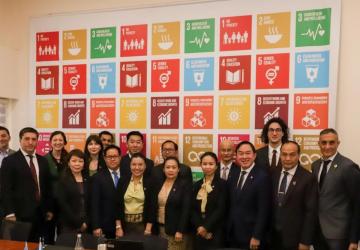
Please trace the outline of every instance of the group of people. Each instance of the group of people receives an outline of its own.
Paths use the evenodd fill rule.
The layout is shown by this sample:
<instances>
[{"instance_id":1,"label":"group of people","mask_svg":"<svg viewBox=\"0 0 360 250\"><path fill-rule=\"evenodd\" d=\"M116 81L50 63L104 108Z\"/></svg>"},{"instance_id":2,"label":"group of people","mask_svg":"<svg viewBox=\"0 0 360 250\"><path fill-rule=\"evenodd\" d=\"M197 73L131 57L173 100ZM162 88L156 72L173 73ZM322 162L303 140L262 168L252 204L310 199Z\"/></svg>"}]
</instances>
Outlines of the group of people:
<instances>
[{"instance_id":1,"label":"group of people","mask_svg":"<svg viewBox=\"0 0 360 250\"><path fill-rule=\"evenodd\" d=\"M0 217L7 220L27 222L33 224L29 240L36 241L42 236L51 245L58 234L83 232L91 233L97 237L117 238L127 235L158 235L168 240L168 249L215 249L227 247L244 249L307 250L312 244L316 250L357 250L360 234L360 171L358 165L337 151L340 142L336 130L329 128L321 131L319 137L321 158L313 163L311 173L300 165L300 146L294 141L289 140L288 127L281 118L273 118L264 125L261 137L266 146L257 150L251 142L243 141L236 145L227 139L220 143L220 161L214 152L205 152L199 158L204 177L193 184L191 168L178 161L178 145L169 139L161 144L162 163L154 167L153 161L141 154L144 145L143 136L138 130L127 133L127 152L123 155L119 147L115 145L113 135L106 131L88 137L83 151L77 149L65 151L66 137L62 131L55 131L50 135L51 151L43 157L35 153L39 133L32 127L23 128L19 133L20 149L15 152L9 148L10 135L8 129L0 126Z\"/></svg>"}]
</instances>

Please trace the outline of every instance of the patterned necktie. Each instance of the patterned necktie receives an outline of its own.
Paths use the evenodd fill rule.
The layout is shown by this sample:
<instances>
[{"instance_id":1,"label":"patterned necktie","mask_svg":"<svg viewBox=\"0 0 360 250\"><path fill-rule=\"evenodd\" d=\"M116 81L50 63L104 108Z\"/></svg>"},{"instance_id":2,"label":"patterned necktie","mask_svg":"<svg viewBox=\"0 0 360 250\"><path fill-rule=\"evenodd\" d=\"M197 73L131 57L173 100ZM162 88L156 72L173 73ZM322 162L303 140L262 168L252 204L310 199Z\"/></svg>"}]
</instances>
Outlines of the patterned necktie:
<instances>
[{"instance_id":1,"label":"patterned necktie","mask_svg":"<svg viewBox=\"0 0 360 250\"><path fill-rule=\"evenodd\" d=\"M319 184L319 188L321 189L323 185L323 183L325 179L327 172L327 168L328 164L332 161L330 160L325 160L324 162L323 160L323 165L322 170L320 174Z\"/></svg>"},{"instance_id":2,"label":"patterned necktie","mask_svg":"<svg viewBox=\"0 0 360 250\"><path fill-rule=\"evenodd\" d=\"M287 171L283 171L283 177L281 182L280 185L278 193L278 205L281 206L283 205L284 200L286 192L287 180L288 173Z\"/></svg>"},{"instance_id":3,"label":"patterned necktie","mask_svg":"<svg viewBox=\"0 0 360 250\"><path fill-rule=\"evenodd\" d=\"M222 172L221 179L226 180L227 180L227 173L228 167L226 166L224 166L222 170Z\"/></svg>"},{"instance_id":4,"label":"patterned necktie","mask_svg":"<svg viewBox=\"0 0 360 250\"><path fill-rule=\"evenodd\" d=\"M242 189L245 175L246 175L247 171L241 171L240 177L237 184L237 188L238 188Z\"/></svg>"},{"instance_id":5,"label":"patterned necktie","mask_svg":"<svg viewBox=\"0 0 360 250\"><path fill-rule=\"evenodd\" d=\"M112 174L114 178L114 185L116 188L119 180L119 179L118 175L116 171L112 171Z\"/></svg>"},{"instance_id":6,"label":"patterned necktie","mask_svg":"<svg viewBox=\"0 0 360 250\"><path fill-rule=\"evenodd\" d=\"M40 194L39 189L38 180L35 167L33 160L34 155L26 155L30 158L30 162L29 164L33 180L35 184L35 199L38 201L40 201Z\"/></svg>"},{"instance_id":7,"label":"patterned necktie","mask_svg":"<svg viewBox=\"0 0 360 250\"><path fill-rule=\"evenodd\" d=\"M276 163L277 156L276 158L277 151L274 149L272 153L272 155L271 166L270 164L271 168L276 168L277 164Z\"/></svg>"}]
</instances>

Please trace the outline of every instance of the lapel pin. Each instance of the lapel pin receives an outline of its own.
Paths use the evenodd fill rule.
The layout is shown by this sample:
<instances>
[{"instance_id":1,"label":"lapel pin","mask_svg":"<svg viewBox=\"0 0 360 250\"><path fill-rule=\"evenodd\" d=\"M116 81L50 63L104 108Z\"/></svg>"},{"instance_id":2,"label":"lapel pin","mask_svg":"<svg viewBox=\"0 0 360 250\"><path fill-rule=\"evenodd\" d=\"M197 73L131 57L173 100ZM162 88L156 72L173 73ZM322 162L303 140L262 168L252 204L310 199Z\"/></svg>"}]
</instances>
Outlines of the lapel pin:
<instances>
[{"instance_id":1,"label":"lapel pin","mask_svg":"<svg viewBox=\"0 0 360 250\"><path fill-rule=\"evenodd\" d=\"M175 190L177 189L173 188L173 192L177 191Z\"/></svg>"},{"instance_id":2,"label":"lapel pin","mask_svg":"<svg viewBox=\"0 0 360 250\"><path fill-rule=\"evenodd\" d=\"M254 179L254 177L252 176L250 176L250 179Z\"/></svg>"},{"instance_id":3,"label":"lapel pin","mask_svg":"<svg viewBox=\"0 0 360 250\"><path fill-rule=\"evenodd\" d=\"M296 181L294 181L291 183L295 186L296 185Z\"/></svg>"},{"instance_id":4,"label":"lapel pin","mask_svg":"<svg viewBox=\"0 0 360 250\"><path fill-rule=\"evenodd\" d=\"M338 166L336 163L333 167L336 169Z\"/></svg>"}]
</instances>

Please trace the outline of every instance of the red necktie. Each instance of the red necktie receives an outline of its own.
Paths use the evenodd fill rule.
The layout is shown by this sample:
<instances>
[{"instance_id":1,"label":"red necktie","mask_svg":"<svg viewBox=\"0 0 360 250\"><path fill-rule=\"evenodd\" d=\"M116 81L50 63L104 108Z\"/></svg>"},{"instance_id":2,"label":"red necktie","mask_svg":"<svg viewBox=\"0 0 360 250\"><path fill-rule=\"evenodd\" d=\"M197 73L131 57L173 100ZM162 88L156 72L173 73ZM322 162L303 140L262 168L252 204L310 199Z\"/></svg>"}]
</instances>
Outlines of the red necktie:
<instances>
[{"instance_id":1,"label":"red necktie","mask_svg":"<svg viewBox=\"0 0 360 250\"><path fill-rule=\"evenodd\" d=\"M35 166L33 162L33 157L35 156L31 155L28 155L28 156L30 159L30 164L29 164L30 166L32 177L35 184L35 197L37 201L40 201L40 194L39 189L37 176Z\"/></svg>"}]
</instances>

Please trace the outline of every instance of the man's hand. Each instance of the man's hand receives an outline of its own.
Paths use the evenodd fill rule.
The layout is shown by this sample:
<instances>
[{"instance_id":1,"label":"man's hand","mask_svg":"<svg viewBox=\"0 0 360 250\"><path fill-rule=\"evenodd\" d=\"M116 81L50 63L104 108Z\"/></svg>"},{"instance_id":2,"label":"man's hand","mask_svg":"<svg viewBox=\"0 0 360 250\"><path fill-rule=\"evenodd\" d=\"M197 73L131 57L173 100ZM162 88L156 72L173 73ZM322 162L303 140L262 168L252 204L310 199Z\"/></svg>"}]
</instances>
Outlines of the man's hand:
<instances>
[{"instance_id":1,"label":"man's hand","mask_svg":"<svg viewBox=\"0 0 360 250\"><path fill-rule=\"evenodd\" d=\"M121 227L117 228L116 229L116 233L115 234L116 238L119 238L124 236L124 233Z\"/></svg>"},{"instance_id":2,"label":"man's hand","mask_svg":"<svg viewBox=\"0 0 360 250\"><path fill-rule=\"evenodd\" d=\"M15 215L13 216L5 217L5 220L12 221L16 221L16 216Z\"/></svg>"},{"instance_id":3,"label":"man's hand","mask_svg":"<svg viewBox=\"0 0 360 250\"><path fill-rule=\"evenodd\" d=\"M102 235L102 231L101 228L98 228L93 230L93 235L96 237L100 237Z\"/></svg>"},{"instance_id":4,"label":"man's hand","mask_svg":"<svg viewBox=\"0 0 360 250\"><path fill-rule=\"evenodd\" d=\"M260 240L259 240L255 238L251 238L250 243L250 249L258 249L260 245Z\"/></svg>"},{"instance_id":5,"label":"man's hand","mask_svg":"<svg viewBox=\"0 0 360 250\"><path fill-rule=\"evenodd\" d=\"M87 228L87 224L86 223L82 223L80 230L81 232L85 232Z\"/></svg>"},{"instance_id":6,"label":"man's hand","mask_svg":"<svg viewBox=\"0 0 360 250\"><path fill-rule=\"evenodd\" d=\"M53 219L54 215L52 212L47 212L46 215L46 221L49 221Z\"/></svg>"},{"instance_id":7,"label":"man's hand","mask_svg":"<svg viewBox=\"0 0 360 250\"><path fill-rule=\"evenodd\" d=\"M197 234L204 238L206 237L207 231L203 226L199 226L197 229Z\"/></svg>"},{"instance_id":8,"label":"man's hand","mask_svg":"<svg viewBox=\"0 0 360 250\"><path fill-rule=\"evenodd\" d=\"M175 241L178 242L182 241L183 239L183 234L179 232L176 232L175 235Z\"/></svg>"},{"instance_id":9,"label":"man's hand","mask_svg":"<svg viewBox=\"0 0 360 250\"><path fill-rule=\"evenodd\" d=\"M358 248L358 244L356 243L350 243L348 249L349 250L357 250Z\"/></svg>"},{"instance_id":10,"label":"man's hand","mask_svg":"<svg viewBox=\"0 0 360 250\"><path fill-rule=\"evenodd\" d=\"M310 250L310 246L308 245L304 245L306 244L299 243L298 248L298 250Z\"/></svg>"}]
</instances>

